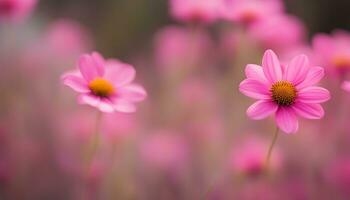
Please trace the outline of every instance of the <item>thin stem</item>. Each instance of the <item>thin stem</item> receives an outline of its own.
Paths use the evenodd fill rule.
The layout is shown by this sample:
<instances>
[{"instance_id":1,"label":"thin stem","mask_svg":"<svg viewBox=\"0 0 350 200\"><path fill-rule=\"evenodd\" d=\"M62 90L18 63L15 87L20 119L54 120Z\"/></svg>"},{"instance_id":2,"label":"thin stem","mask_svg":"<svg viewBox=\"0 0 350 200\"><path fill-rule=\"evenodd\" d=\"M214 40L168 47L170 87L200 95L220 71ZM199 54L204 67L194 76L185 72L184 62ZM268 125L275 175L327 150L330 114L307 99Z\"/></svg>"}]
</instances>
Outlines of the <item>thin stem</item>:
<instances>
[{"instance_id":1,"label":"thin stem","mask_svg":"<svg viewBox=\"0 0 350 200\"><path fill-rule=\"evenodd\" d=\"M271 143L269 147L265 163L266 167L266 169L269 169L271 157L273 148L277 140L279 133L279 129L277 126Z\"/></svg>"}]
</instances>

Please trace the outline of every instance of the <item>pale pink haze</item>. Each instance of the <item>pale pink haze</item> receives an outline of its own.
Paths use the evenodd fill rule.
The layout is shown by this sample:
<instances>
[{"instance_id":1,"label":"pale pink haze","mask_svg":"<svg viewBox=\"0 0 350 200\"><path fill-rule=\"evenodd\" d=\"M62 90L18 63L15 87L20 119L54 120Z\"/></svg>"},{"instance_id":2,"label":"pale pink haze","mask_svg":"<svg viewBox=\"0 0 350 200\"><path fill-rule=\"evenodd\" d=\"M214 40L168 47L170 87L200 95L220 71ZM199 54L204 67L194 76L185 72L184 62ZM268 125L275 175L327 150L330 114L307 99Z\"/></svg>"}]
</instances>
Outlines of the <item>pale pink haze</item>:
<instances>
[{"instance_id":1,"label":"pale pink haze","mask_svg":"<svg viewBox=\"0 0 350 200\"><path fill-rule=\"evenodd\" d=\"M293 16L285 15L281 15L272 17L254 24L248 28L248 32L250 36L259 43L259 45L265 49L270 48L274 50L285 51L289 49L296 47L294 46L299 46L305 43L306 34L306 30L304 25L302 21L297 18Z\"/></svg>"},{"instance_id":2,"label":"pale pink haze","mask_svg":"<svg viewBox=\"0 0 350 200\"><path fill-rule=\"evenodd\" d=\"M284 9L283 3L279 0L223 0L223 6L221 12L222 17L227 20L239 23L245 25L251 25L255 23L266 19L271 18L282 13Z\"/></svg>"},{"instance_id":3,"label":"pale pink haze","mask_svg":"<svg viewBox=\"0 0 350 200\"><path fill-rule=\"evenodd\" d=\"M37 0L0 0L0 22L8 21L12 22L16 22L20 21L24 19L32 12L34 8L37 3Z\"/></svg>"},{"instance_id":4,"label":"pale pink haze","mask_svg":"<svg viewBox=\"0 0 350 200\"><path fill-rule=\"evenodd\" d=\"M176 19L180 21L188 22L209 23L211 23L218 19L219 15L219 11L222 5L222 4L221 0L170 0L170 12L172 16Z\"/></svg>"},{"instance_id":5,"label":"pale pink haze","mask_svg":"<svg viewBox=\"0 0 350 200\"><path fill-rule=\"evenodd\" d=\"M350 81L344 81L342 85L342 89L346 90L344 91L350 92Z\"/></svg>"},{"instance_id":6,"label":"pale pink haze","mask_svg":"<svg viewBox=\"0 0 350 200\"><path fill-rule=\"evenodd\" d=\"M115 60L105 60L99 53L93 52L95 53L82 55L79 60L78 65L79 71L75 72L70 72L63 75L62 79L63 83L79 93L78 102L82 104L86 104L98 108L100 111L109 113L114 112L119 112L130 113L136 111L135 103L144 100L147 94L143 87L137 84L132 83L135 77L136 73L135 69L131 65Z\"/></svg>"},{"instance_id":7,"label":"pale pink haze","mask_svg":"<svg viewBox=\"0 0 350 200\"><path fill-rule=\"evenodd\" d=\"M231 169L238 173L244 174L250 176L255 176L261 174L264 170L266 158L266 148L267 144L263 139L252 137L247 138L239 145L234 147L231 152L229 160L229 164ZM271 158L270 165L270 169L274 170L278 170L281 166L282 159L279 151L275 151Z\"/></svg>"},{"instance_id":8,"label":"pale pink haze","mask_svg":"<svg viewBox=\"0 0 350 200\"><path fill-rule=\"evenodd\" d=\"M324 77L324 70L320 67L310 67L307 56L303 55L298 56L292 59L287 66L281 65L277 55L271 50L267 50L264 55L262 61L262 66L252 64L248 64L245 69L246 79L241 82L239 88L242 93L257 100L254 104L249 107L246 114L252 119L259 120L263 119L275 113L275 120L279 128L286 133L293 133L297 132L299 127L298 116L308 119L321 119L324 115L324 111L320 103L326 102L330 99L330 95L329 91L322 87L314 86Z\"/></svg>"},{"instance_id":9,"label":"pale pink haze","mask_svg":"<svg viewBox=\"0 0 350 200\"><path fill-rule=\"evenodd\" d=\"M336 30L330 35L325 34L321 33L314 36L312 43L315 56L318 65L321 65L327 67L326 70L332 74L335 75L345 76L350 70L350 33L346 31L340 30Z\"/></svg>"}]
</instances>

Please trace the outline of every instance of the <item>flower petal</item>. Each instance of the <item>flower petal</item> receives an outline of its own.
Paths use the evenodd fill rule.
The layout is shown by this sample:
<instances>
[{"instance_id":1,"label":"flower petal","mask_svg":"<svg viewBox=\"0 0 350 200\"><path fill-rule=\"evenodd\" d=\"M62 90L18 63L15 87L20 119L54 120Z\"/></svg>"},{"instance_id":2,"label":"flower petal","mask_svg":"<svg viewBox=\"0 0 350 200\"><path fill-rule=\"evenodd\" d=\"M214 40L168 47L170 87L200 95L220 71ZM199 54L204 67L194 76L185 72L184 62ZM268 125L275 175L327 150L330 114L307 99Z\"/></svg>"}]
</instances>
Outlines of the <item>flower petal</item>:
<instances>
[{"instance_id":1,"label":"flower petal","mask_svg":"<svg viewBox=\"0 0 350 200\"><path fill-rule=\"evenodd\" d=\"M81 104L86 104L96 107L98 106L101 100L100 97L95 96L91 94L83 94L78 97L78 102Z\"/></svg>"},{"instance_id":2,"label":"flower petal","mask_svg":"<svg viewBox=\"0 0 350 200\"><path fill-rule=\"evenodd\" d=\"M298 92L298 97L297 101L305 103L322 103L328 101L330 98L330 94L328 90L324 88L320 87L312 86L303 89Z\"/></svg>"},{"instance_id":3,"label":"flower petal","mask_svg":"<svg viewBox=\"0 0 350 200\"><path fill-rule=\"evenodd\" d=\"M342 89L344 89L346 91L350 92L350 81L344 81L342 85Z\"/></svg>"},{"instance_id":4,"label":"flower petal","mask_svg":"<svg viewBox=\"0 0 350 200\"><path fill-rule=\"evenodd\" d=\"M134 80L136 73L135 69L130 65L125 64L120 62L114 61L110 61L107 63L108 67L106 69L105 77L112 82L113 82L114 85L118 87L121 86L128 84L132 81Z\"/></svg>"},{"instance_id":5,"label":"flower petal","mask_svg":"<svg viewBox=\"0 0 350 200\"><path fill-rule=\"evenodd\" d=\"M263 58L262 63L263 71L267 80L271 82L272 83L282 80L282 69L278 58L276 54L271 50L267 50L264 55Z\"/></svg>"},{"instance_id":6,"label":"flower petal","mask_svg":"<svg viewBox=\"0 0 350 200\"><path fill-rule=\"evenodd\" d=\"M286 133L294 133L298 131L299 125L297 117L293 109L288 107L280 107L277 112L276 115L276 119L277 125L280 129Z\"/></svg>"},{"instance_id":7,"label":"flower petal","mask_svg":"<svg viewBox=\"0 0 350 200\"><path fill-rule=\"evenodd\" d=\"M295 85L296 85L303 81L307 75L310 68L309 67L309 61L306 55L301 55L296 57L287 65L286 70L284 76L285 76L284 79L289 81Z\"/></svg>"},{"instance_id":8,"label":"flower petal","mask_svg":"<svg viewBox=\"0 0 350 200\"><path fill-rule=\"evenodd\" d=\"M64 84L70 87L74 90L78 92L85 93L89 92L90 91L87 85L87 84L86 80L81 77L80 77L76 75L67 75L62 78L63 84Z\"/></svg>"},{"instance_id":9,"label":"flower petal","mask_svg":"<svg viewBox=\"0 0 350 200\"><path fill-rule=\"evenodd\" d=\"M296 85L297 89L301 89L307 87L312 86L316 84L323 78L325 73L323 68L321 67L312 67L309 71L307 75L304 80L300 84Z\"/></svg>"},{"instance_id":10,"label":"flower petal","mask_svg":"<svg viewBox=\"0 0 350 200\"><path fill-rule=\"evenodd\" d=\"M247 115L251 118L255 120L258 120L263 119L267 117L273 113L277 111L278 107L279 106L275 103L271 101L267 101L261 100L256 102L249 107L247 111Z\"/></svg>"},{"instance_id":11,"label":"flower petal","mask_svg":"<svg viewBox=\"0 0 350 200\"><path fill-rule=\"evenodd\" d=\"M308 104L302 103L298 102L300 103L295 103L292 108L296 113L297 114L302 117L309 119L321 119L324 115L324 111L321 105L319 104Z\"/></svg>"},{"instance_id":12,"label":"flower petal","mask_svg":"<svg viewBox=\"0 0 350 200\"><path fill-rule=\"evenodd\" d=\"M252 64L248 64L245 69L245 73L247 78L250 79L256 80L267 85L268 83L268 82L264 74L262 67L258 65Z\"/></svg>"},{"instance_id":13,"label":"flower petal","mask_svg":"<svg viewBox=\"0 0 350 200\"><path fill-rule=\"evenodd\" d=\"M115 111L114 106L114 105L110 100L106 99L101 99L101 100L97 106L101 112L111 113Z\"/></svg>"},{"instance_id":14,"label":"flower petal","mask_svg":"<svg viewBox=\"0 0 350 200\"><path fill-rule=\"evenodd\" d=\"M256 99L269 99L271 98L270 93L266 85L256 80L249 79L245 79L245 80L241 82L239 88L240 92L241 92L247 96Z\"/></svg>"},{"instance_id":15,"label":"flower petal","mask_svg":"<svg viewBox=\"0 0 350 200\"><path fill-rule=\"evenodd\" d=\"M117 95L124 99L126 99L133 102L137 102L142 101L146 98L147 94L145 90L142 86L135 84L131 84L117 89Z\"/></svg>"},{"instance_id":16,"label":"flower petal","mask_svg":"<svg viewBox=\"0 0 350 200\"><path fill-rule=\"evenodd\" d=\"M93 58L96 64L97 70L99 75L102 76L104 75L105 71L105 61L102 55L97 52L93 52L92 54L92 58Z\"/></svg>"},{"instance_id":17,"label":"flower petal","mask_svg":"<svg viewBox=\"0 0 350 200\"><path fill-rule=\"evenodd\" d=\"M114 103L114 109L117 111L127 113L132 113L136 111L136 106L132 103L123 99L118 99L113 101Z\"/></svg>"},{"instance_id":18,"label":"flower petal","mask_svg":"<svg viewBox=\"0 0 350 200\"><path fill-rule=\"evenodd\" d=\"M100 74L99 71L97 63L94 60L92 56L88 55L84 55L80 57L79 62L79 68L82 75L85 79L89 82L96 78L97 77L101 76L104 74Z\"/></svg>"}]
</instances>

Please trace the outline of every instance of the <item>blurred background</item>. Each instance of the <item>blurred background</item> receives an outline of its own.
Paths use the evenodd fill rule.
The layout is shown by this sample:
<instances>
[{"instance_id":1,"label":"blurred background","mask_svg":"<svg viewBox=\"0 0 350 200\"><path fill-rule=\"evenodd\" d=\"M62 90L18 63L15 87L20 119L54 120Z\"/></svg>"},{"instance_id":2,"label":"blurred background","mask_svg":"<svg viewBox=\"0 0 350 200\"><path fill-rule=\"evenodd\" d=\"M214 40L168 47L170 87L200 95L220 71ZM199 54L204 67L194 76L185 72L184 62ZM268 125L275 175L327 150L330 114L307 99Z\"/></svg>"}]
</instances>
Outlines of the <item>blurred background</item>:
<instances>
[{"instance_id":1,"label":"blurred background","mask_svg":"<svg viewBox=\"0 0 350 200\"><path fill-rule=\"evenodd\" d=\"M0 0L0 199L52 199L140 199L144 200L207 199L273 200L350 199L350 135L348 123L350 95L341 89L341 84L349 78L350 62L350 18L348 12L350 1L342 0L133 0ZM275 128L274 120L270 118L260 121L250 120L246 115L246 110L253 101L239 93L238 85L245 78L244 69L248 63L260 64L263 52L270 48L277 52L284 64L297 54L307 54L312 65L325 67L327 74L321 85L332 92L332 100L324 105L326 116L321 120L300 120L300 128L297 134L281 134L273 153L270 169L267 174L264 166L266 154ZM65 72L76 69L79 56L97 50L107 59L114 58L133 65L137 71L136 82L143 85L148 94L147 100L139 103L137 113L121 113L103 114L97 140L95 136L97 109L77 102L75 92L62 84L61 77ZM320 38L325 38L329 52L322 51ZM98 141L96 153L91 154L91 146ZM343 56L340 64L332 59L338 55Z\"/></svg>"}]
</instances>

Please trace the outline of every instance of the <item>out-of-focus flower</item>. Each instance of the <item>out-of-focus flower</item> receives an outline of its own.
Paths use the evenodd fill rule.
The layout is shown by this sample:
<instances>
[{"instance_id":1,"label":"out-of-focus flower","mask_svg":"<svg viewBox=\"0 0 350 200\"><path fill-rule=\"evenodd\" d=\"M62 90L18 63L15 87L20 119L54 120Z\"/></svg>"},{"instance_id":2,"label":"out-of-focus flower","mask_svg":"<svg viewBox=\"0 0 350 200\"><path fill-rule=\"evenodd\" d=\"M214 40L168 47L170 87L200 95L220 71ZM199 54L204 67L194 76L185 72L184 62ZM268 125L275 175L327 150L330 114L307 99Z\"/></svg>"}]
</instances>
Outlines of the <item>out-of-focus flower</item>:
<instances>
[{"instance_id":1,"label":"out-of-focus flower","mask_svg":"<svg viewBox=\"0 0 350 200\"><path fill-rule=\"evenodd\" d=\"M303 23L297 18L293 16L284 15L280 15L266 19L252 25L249 29L249 34L253 39L257 41L260 46L264 48L270 48L276 50L284 50L292 48L295 46L301 46L305 41L305 28Z\"/></svg>"},{"instance_id":2,"label":"out-of-focus flower","mask_svg":"<svg viewBox=\"0 0 350 200\"><path fill-rule=\"evenodd\" d=\"M209 23L214 22L219 16L219 11L222 5L222 1L220 0L170 0L170 11L172 16L176 19L180 21L190 22Z\"/></svg>"},{"instance_id":3,"label":"out-of-focus flower","mask_svg":"<svg viewBox=\"0 0 350 200\"><path fill-rule=\"evenodd\" d=\"M249 176L256 176L261 174L264 172L266 164L266 149L267 143L263 140L254 137L252 138L248 138L244 139L243 144L235 146L230 155L229 163L230 167L237 173L242 174ZM271 158L271 161L268 169L273 171L278 170L281 165L281 156L277 150Z\"/></svg>"},{"instance_id":4,"label":"out-of-focus flower","mask_svg":"<svg viewBox=\"0 0 350 200\"><path fill-rule=\"evenodd\" d=\"M175 26L169 26L161 30L156 34L155 41L155 54L157 63L162 71L169 72L169 73L183 69L190 68L196 66L198 62L203 60L203 58L207 57L211 45L211 41L209 37L205 32L197 29L195 33L187 29Z\"/></svg>"},{"instance_id":5,"label":"out-of-focus flower","mask_svg":"<svg viewBox=\"0 0 350 200\"><path fill-rule=\"evenodd\" d=\"M313 39L313 48L316 60L318 65L325 66L328 71L332 74L337 75L344 75L350 71L350 33L345 31L339 30L334 31L332 35L321 34L317 34Z\"/></svg>"},{"instance_id":6,"label":"out-of-focus flower","mask_svg":"<svg viewBox=\"0 0 350 200\"><path fill-rule=\"evenodd\" d=\"M307 56L303 55L298 56L291 60L289 64L285 66L281 66L280 62L276 54L271 50L267 50L262 60L262 67L254 64L248 64L245 71L247 77L239 86L241 92L247 96L259 100L249 107L247 111L248 116L255 120L263 119L274 113L277 125L281 129L287 133L293 133L297 132L299 125L297 115L309 119L321 119L324 115L324 111L320 103L327 102L330 98L329 91L321 87L313 86L321 80L324 75L324 70L320 67L310 67Z\"/></svg>"},{"instance_id":7,"label":"out-of-focus flower","mask_svg":"<svg viewBox=\"0 0 350 200\"><path fill-rule=\"evenodd\" d=\"M342 85L342 89L346 90L344 91L350 92L350 81L344 81Z\"/></svg>"},{"instance_id":8,"label":"out-of-focus flower","mask_svg":"<svg viewBox=\"0 0 350 200\"><path fill-rule=\"evenodd\" d=\"M146 165L150 167L167 171L168 170L178 170L182 168L186 162L188 155L188 148L185 142L182 137L178 136L174 133L167 131L161 131L157 133L144 140L141 146L141 154L142 158L146 164Z\"/></svg>"},{"instance_id":9,"label":"out-of-focus flower","mask_svg":"<svg viewBox=\"0 0 350 200\"><path fill-rule=\"evenodd\" d=\"M276 15L280 14L284 10L283 3L279 0L226 0L223 5L221 14L224 19L240 23L244 25L251 25L257 22L271 18L272 18Z\"/></svg>"},{"instance_id":10,"label":"out-of-focus flower","mask_svg":"<svg viewBox=\"0 0 350 200\"><path fill-rule=\"evenodd\" d=\"M77 92L80 93L78 100L80 104L86 104L97 108L103 112L125 112L127 113L136 111L135 103L144 100L146 96L146 91L139 85L130 83L134 80L136 72L133 67L127 64L116 61L105 61L103 57L95 52L90 55L87 54L80 57L79 64L79 71L67 73L63 75L62 80L64 84L70 87Z\"/></svg>"},{"instance_id":11,"label":"out-of-focus flower","mask_svg":"<svg viewBox=\"0 0 350 200\"><path fill-rule=\"evenodd\" d=\"M14 22L19 21L27 17L32 11L37 3L37 0L0 0L0 22L7 21L9 21Z\"/></svg>"}]
</instances>

